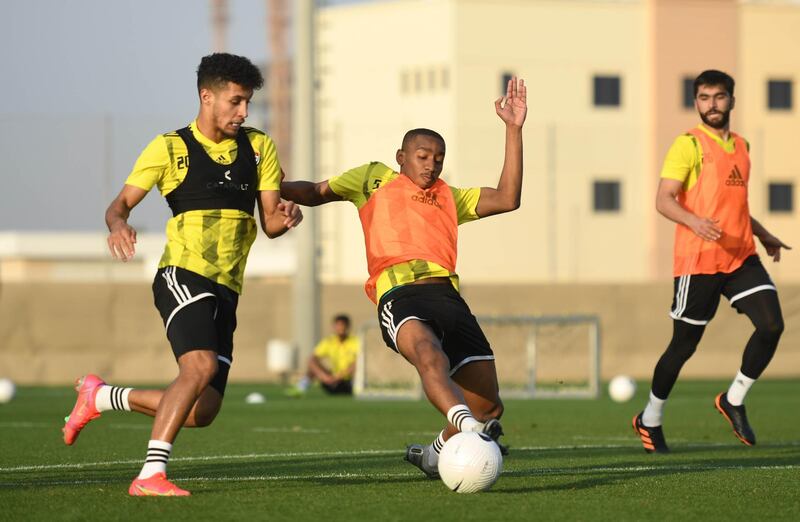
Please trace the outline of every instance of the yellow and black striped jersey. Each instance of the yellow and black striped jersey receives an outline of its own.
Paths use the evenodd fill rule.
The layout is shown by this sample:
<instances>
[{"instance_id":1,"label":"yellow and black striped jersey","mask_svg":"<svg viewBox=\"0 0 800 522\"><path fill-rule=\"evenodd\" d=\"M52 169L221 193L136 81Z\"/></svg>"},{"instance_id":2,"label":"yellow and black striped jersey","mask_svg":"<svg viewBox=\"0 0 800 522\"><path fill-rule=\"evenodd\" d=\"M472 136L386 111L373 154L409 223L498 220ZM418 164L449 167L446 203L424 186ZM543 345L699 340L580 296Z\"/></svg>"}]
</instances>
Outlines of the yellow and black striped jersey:
<instances>
[{"instance_id":1,"label":"yellow and black striped jersey","mask_svg":"<svg viewBox=\"0 0 800 522\"><path fill-rule=\"evenodd\" d=\"M241 293L245 266L250 248L257 234L257 227L254 217L243 211L235 209L212 209L208 210L193 210L181 213L171 218L166 225L167 243L158 267L176 266L192 271ZM125 183L149 191L156 185L163 196L167 196L181 184L185 178L189 168L189 155L185 141L175 131L156 136L140 155ZM257 171L257 191L280 190L281 170L275 145L269 136L257 129L243 128L254 151ZM189 130L212 160L221 165L230 165L236 160L238 149L236 139L226 139L217 144L201 134L195 121L189 125Z\"/></svg>"},{"instance_id":2,"label":"yellow and black striped jersey","mask_svg":"<svg viewBox=\"0 0 800 522\"><path fill-rule=\"evenodd\" d=\"M327 180L332 191L344 199L351 202L359 209L365 205L371 195L383 185L402 174L379 162L373 162L355 168ZM452 284L458 290L458 275L435 263L425 260L411 260L390 267L383 271L376 282L377 302L384 293L394 288L423 279L435 277L449 277ZM464 189L451 186L459 225L468 222L479 219L476 209L480 196L480 188L468 188Z\"/></svg>"}]
</instances>

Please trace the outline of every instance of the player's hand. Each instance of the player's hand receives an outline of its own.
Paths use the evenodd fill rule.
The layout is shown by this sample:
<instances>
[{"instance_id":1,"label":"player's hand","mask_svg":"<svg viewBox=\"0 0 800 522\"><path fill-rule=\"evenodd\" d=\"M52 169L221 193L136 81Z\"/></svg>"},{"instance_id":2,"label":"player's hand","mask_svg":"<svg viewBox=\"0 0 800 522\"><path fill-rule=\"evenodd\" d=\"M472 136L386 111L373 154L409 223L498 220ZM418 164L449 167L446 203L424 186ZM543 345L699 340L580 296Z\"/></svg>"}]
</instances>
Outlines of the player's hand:
<instances>
[{"instance_id":1,"label":"player's hand","mask_svg":"<svg viewBox=\"0 0 800 522\"><path fill-rule=\"evenodd\" d=\"M722 229L716 224L720 221L717 219L695 217L687 226L699 237L707 241L717 241L722 235Z\"/></svg>"},{"instance_id":2,"label":"player's hand","mask_svg":"<svg viewBox=\"0 0 800 522\"><path fill-rule=\"evenodd\" d=\"M791 248L776 237L771 234L763 237L759 237L759 240L766 250L767 254L772 257L774 262L779 262L781 257L781 248L791 250Z\"/></svg>"},{"instance_id":3,"label":"player's hand","mask_svg":"<svg viewBox=\"0 0 800 522\"><path fill-rule=\"evenodd\" d=\"M136 230L125 222L121 222L114 226L108 236L107 242L113 259L125 262L133 258L135 252L136 234Z\"/></svg>"},{"instance_id":4,"label":"player's hand","mask_svg":"<svg viewBox=\"0 0 800 522\"><path fill-rule=\"evenodd\" d=\"M283 222L284 226L288 229L296 227L303 219L303 215L299 207L292 201L281 201L277 206L278 211L282 213L285 218Z\"/></svg>"},{"instance_id":5,"label":"player's hand","mask_svg":"<svg viewBox=\"0 0 800 522\"><path fill-rule=\"evenodd\" d=\"M497 99L495 102L496 113L506 124L518 127L522 127L526 117L527 111L527 89L522 79L519 79L515 76L508 81L506 95Z\"/></svg>"}]
</instances>

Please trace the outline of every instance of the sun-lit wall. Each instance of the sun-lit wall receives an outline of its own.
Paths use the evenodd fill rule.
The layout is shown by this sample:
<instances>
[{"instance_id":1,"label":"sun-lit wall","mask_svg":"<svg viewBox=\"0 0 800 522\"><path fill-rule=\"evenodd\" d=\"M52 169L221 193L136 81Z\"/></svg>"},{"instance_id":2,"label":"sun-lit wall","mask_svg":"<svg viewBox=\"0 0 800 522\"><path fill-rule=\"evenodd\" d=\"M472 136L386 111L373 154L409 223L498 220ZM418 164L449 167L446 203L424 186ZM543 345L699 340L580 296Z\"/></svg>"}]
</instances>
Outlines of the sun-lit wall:
<instances>
[{"instance_id":1,"label":"sun-lit wall","mask_svg":"<svg viewBox=\"0 0 800 522\"><path fill-rule=\"evenodd\" d=\"M795 213L767 213L767 181L795 180L798 160L790 151L799 124L794 111L766 110L766 78L793 79L800 61L800 6L786 2L740 2L733 0L530 1L448 0L409 0L331 7L320 11L318 39L320 164L318 180L374 159L394 166L394 153L405 130L423 125L439 130L448 140L444 179L457 186L494 186L503 162L503 127L492 107L507 74L517 74L527 80L529 113L525 129L525 176L522 208L514 213L462 226L458 271L464 280L477 283L532 282L629 282L661 280L671 274L673 225L655 212L654 197L663 156L676 136L700 122L693 108L684 106L684 83L706 68L719 68L736 76L738 103L732 125L753 143L754 179L750 196L754 215L791 244L797 233L791 225ZM355 211L348 203L322 209L321 252L323 281L357 283L366 275L360 226ZM619 78L619 105L602 106L595 103L595 76ZM595 210L595 182L619 183L619 207L614 211ZM800 260L790 256L773 272L778 280L800 280Z\"/></svg>"},{"instance_id":2,"label":"sun-lit wall","mask_svg":"<svg viewBox=\"0 0 800 522\"><path fill-rule=\"evenodd\" d=\"M738 45L741 74L736 78L737 120L742 122L742 132L751 144L752 174L750 188L751 213L774 234L791 246L800 246L800 231L798 224L797 194L800 189L800 157L797 153L797 140L800 135L800 120L798 116L798 82L800 75L800 4L787 2L747 2L740 6L739 17L740 35ZM768 186L771 182L792 183L794 188L794 212L770 212L768 204ZM786 253L780 263L768 262L768 270L777 281L800 281L800 258L796 250ZM769 80L788 81L792 84L792 109L769 109L768 104L768 84Z\"/></svg>"}]
</instances>

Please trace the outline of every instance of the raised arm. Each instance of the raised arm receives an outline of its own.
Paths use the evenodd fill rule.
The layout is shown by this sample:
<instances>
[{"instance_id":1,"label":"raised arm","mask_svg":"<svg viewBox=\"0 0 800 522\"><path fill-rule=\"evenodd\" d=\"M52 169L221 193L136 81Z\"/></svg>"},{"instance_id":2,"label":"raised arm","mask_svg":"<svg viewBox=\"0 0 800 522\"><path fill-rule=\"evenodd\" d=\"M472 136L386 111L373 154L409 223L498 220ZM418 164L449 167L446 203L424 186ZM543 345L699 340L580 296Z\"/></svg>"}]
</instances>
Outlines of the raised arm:
<instances>
[{"instance_id":1,"label":"raised arm","mask_svg":"<svg viewBox=\"0 0 800 522\"><path fill-rule=\"evenodd\" d=\"M290 229L295 227L301 222L303 217L302 213L293 201L281 201L279 192L275 190L264 190L259 193L258 204L260 221L262 229L269 238L275 238L281 236Z\"/></svg>"},{"instance_id":2,"label":"raised arm","mask_svg":"<svg viewBox=\"0 0 800 522\"><path fill-rule=\"evenodd\" d=\"M774 262L779 262L781 257L781 247L791 251L791 247L785 244L779 239L766 230L756 219L751 216L751 224L753 233L759 240L765 248L768 255L772 257Z\"/></svg>"},{"instance_id":3,"label":"raised arm","mask_svg":"<svg viewBox=\"0 0 800 522\"><path fill-rule=\"evenodd\" d=\"M656 202L656 208L658 212L675 223L682 224L688 227L698 236L707 241L716 241L722 236L722 229L716 224L720 221L712 217L706 217L698 216L682 207L677 200L677 196L683 189L683 182L673 179L661 178L657 191Z\"/></svg>"},{"instance_id":4,"label":"raised arm","mask_svg":"<svg viewBox=\"0 0 800 522\"><path fill-rule=\"evenodd\" d=\"M506 95L495 101L495 109L497 114L505 124L505 149L504 162L500 178L496 188L481 187L480 196L475 212L481 217L485 217L515 210L520 207L523 169L523 151L522 128L527 114L526 91L524 80L514 77L508 82Z\"/></svg>"},{"instance_id":5,"label":"raised arm","mask_svg":"<svg viewBox=\"0 0 800 522\"><path fill-rule=\"evenodd\" d=\"M281 197L288 200L304 206L316 206L335 201L341 201L343 198L336 194L330 187L327 180L317 183L306 181L285 181L281 183Z\"/></svg>"},{"instance_id":6,"label":"raised arm","mask_svg":"<svg viewBox=\"0 0 800 522\"><path fill-rule=\"evenodd\" d=\"M127 223L131 210L146 196L147 191L135 186L126 184L106 210L105 219L109 232L107 243L113 258L125 262L131 259L135 255L136 230Z\"/></svg>"}]
</instances>

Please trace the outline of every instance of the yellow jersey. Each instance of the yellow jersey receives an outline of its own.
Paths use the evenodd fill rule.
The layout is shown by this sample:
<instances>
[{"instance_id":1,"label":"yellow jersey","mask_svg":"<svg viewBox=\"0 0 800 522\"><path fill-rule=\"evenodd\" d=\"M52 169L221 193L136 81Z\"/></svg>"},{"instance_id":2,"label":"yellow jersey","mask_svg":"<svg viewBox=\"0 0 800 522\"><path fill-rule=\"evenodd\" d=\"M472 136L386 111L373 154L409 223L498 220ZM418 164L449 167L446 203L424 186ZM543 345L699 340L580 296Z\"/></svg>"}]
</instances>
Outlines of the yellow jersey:
<instances>
[{"instance_id":1,"label":"yellow jersey","mask_svg":"<svg viewBox=\"0 0 800 522\"><path fill-rule=\"evenodd\" d=\"M331 373L337 377L347 377L348 379L352 377L347 373L349 369L356 361L360 346L358 338L353 336L348 336L342 341L338 335L332 334L319 342L314 349L313 355L321 359L327 360Z\"/></svg>"},{"instance_id":2,"label":"yellow jersey","mask_svg":"<svg viewBox=\"0 0 800 522\"><path fill-rule=\"evenodd\" d=\"M250 248L257 235L257 226L254 217L239 209L188 210L171 218L166 225L167 243L158 267L177 266L202 275L241 294L246 261ZM189 168L189 154L185 141L175 132L170 132L158 136L149 143L137 160L125 183L148 191L157 186L162 196L167 196L181 184L185 178ZM279 192L281 172L275 145L269 136L255 128L243 128L254 152L257 172L257 191L272 190ZM217 144L201 134L195 120L188 127L193 136L212 160L221 165L230 165L236 160L238 149L236 139L226 139Z\"/></svg>"}]
</instances>

